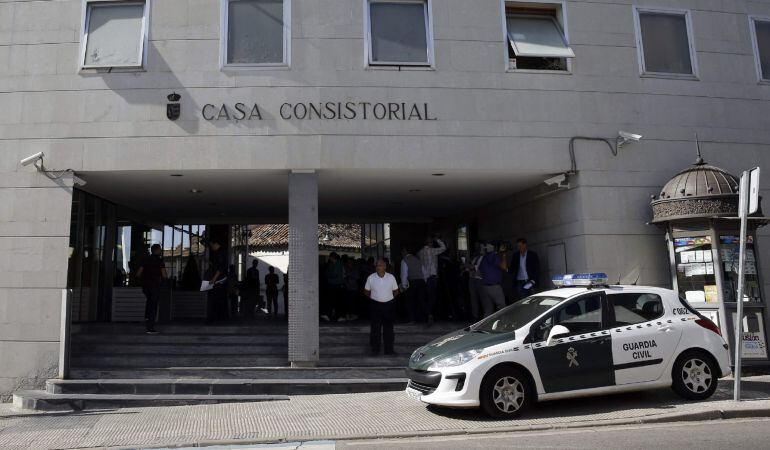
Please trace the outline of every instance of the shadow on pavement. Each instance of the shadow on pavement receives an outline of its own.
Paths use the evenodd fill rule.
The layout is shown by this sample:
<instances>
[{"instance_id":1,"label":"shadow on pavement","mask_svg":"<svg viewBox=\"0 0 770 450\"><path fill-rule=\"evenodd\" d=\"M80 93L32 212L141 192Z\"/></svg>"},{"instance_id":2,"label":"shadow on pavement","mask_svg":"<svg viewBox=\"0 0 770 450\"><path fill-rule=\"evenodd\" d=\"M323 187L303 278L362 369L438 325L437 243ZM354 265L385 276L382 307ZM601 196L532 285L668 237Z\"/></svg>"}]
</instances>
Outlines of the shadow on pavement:
<instances>
[{"instance_id":1,"label":"shadow on pavement","mask_svg":"<svg viewBox=\"0 0 770 450\"><path fill-rule=\"evenodd\" d=\"M637 409L648 409L657 410L661 413L670 412L681 405L728 400L733 399L733 379L720 380L718 388L714 395L710 398L701 402L691 401L681 398L668 388L626 393L558 400L536 403L526 415L526 419L538 419L604 415L610 414L622 417L622 412ZM428 410L433 413L451 419L481 422L494 422L495 420L488 417L479 409L453 409L429 405ZM743 380L741 384L742 388L742 398L746 400L757 400L770 398L770 381L759 381Z\"/></svg>"}]
</instances>

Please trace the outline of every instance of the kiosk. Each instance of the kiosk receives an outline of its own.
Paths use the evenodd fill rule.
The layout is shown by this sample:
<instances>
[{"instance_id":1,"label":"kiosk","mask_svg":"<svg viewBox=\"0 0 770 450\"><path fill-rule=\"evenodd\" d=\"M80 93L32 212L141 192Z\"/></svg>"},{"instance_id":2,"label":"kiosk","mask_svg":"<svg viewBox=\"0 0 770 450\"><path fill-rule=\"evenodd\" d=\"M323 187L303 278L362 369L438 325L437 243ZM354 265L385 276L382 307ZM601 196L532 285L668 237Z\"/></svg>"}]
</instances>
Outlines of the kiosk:
<instances>
[{"instance_id":1,"label":"kiosk","mask_svg":"<svg viewBox=\"0 0 770 450\"><path fill-rule=\"evenodd\" d=\"M699 155L695 164L674 176L651 201L654 223L665 229L670 263L673 288L695 308L717 324L731 347L735 345L734 329L737 318L737 293L739 249L738 193L739 179L720 168L706 164ZM743 300L744 304L742 355L745 366L769 364L767 345L769 335L766 298L760 278L759 259L756 249L756 228L767 223L755 219L749 223L746 251L746 287ZM756 216L762 216L761 209Z\"/></svg>"}]
</instances>

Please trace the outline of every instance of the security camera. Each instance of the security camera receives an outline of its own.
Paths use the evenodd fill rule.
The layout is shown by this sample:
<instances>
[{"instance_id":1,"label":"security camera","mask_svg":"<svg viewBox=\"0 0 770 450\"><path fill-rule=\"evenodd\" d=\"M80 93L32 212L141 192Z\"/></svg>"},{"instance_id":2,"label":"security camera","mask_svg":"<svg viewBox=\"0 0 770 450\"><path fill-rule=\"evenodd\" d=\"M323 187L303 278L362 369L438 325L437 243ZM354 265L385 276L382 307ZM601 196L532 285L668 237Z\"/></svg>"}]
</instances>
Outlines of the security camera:
<instances>
[{"instance_id":1,"label":"security camera","mask_svg":"<svg viewBox=\"0 0 770 450\"><path fill-rule=\"evenodd\" d=\"M28 157L21 160L20 163L23 166L28 166L38 161L38 160L42 160L44 156L44 152L39 152L37 153L32 155Z\"/></svg>"},{"instance_id":2,"label":"security camera","mask_svg":"<svg viewBox=\"0 0 770 450\"><path fill-rule=\"evenodd\" d=\"M560 174L553 177L546 179L544 182L548 185L559 187L568 187L567 178L566 174Z\"/></svg>"},{"instance_id":3,"label":"security camera","mask_svg":"<svg viewBox=\"0 0 770 450\"><path fill-rule=\"evenodd\" d=\"M637 142L641 140L643 136L639 134L632 133L624 131L619 131L617 139L617 146L620 147L630 142Z\"/></svg>"}]
</instances>

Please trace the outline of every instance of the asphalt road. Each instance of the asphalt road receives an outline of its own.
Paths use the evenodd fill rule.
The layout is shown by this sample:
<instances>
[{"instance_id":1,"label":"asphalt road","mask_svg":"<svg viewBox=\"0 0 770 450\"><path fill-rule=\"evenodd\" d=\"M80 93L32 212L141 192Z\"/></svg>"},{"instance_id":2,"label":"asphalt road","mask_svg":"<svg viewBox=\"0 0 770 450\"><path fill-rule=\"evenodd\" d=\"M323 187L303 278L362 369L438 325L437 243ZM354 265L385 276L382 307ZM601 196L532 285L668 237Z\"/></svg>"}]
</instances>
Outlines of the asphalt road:
<instances>
[{"instance_id":1,"label":"asphalt road","mask_svg":"<svg viewBox=\"0 0 770 450\"><path fill-rule=\"evenodd\" d=\"M522 448L545 449L583 449L612 448L635 449L668 448L718 449L737 448L748 450L768 448L770 440L770 417L761 419L750 419L611 427L602 427L556 431L506 433L406 439L357 441L337 441L336 449L363 449L367 450L390 449L501 449Z\"/></svg>"}]
</instances>

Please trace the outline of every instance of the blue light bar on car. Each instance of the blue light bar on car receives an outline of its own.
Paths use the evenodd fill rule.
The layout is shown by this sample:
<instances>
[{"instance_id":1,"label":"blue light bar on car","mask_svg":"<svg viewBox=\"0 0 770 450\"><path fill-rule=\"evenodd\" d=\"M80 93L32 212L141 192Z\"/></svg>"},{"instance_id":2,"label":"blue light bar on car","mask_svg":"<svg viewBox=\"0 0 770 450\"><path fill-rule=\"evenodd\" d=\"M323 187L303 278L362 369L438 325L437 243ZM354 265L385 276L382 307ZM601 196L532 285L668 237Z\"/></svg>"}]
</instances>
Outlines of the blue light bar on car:
<instances>
[{"instance_id":1,"label":"blue light bar on car","mask_svg":"<svg viewBox=\"0 0 770 450\"><path fill-rule=\"evenodd\" d=\"M608 285L608 276L604 273L580 273L578 274L567 274L555 276L552 280L553 284L557 287L563 287L578 286L582 287L587 286Z\"/></svg>"}]
</instances>

